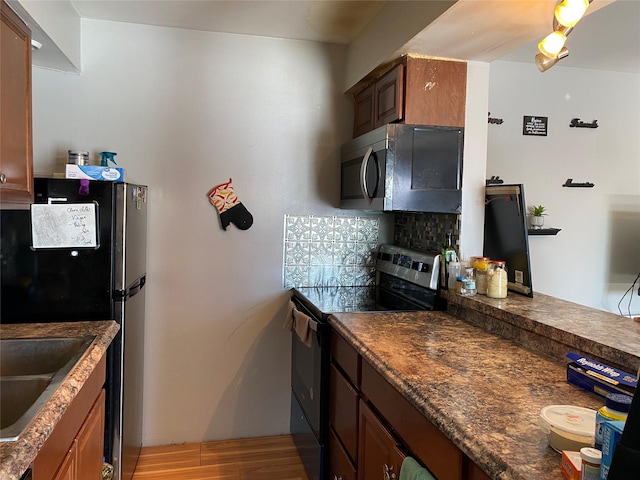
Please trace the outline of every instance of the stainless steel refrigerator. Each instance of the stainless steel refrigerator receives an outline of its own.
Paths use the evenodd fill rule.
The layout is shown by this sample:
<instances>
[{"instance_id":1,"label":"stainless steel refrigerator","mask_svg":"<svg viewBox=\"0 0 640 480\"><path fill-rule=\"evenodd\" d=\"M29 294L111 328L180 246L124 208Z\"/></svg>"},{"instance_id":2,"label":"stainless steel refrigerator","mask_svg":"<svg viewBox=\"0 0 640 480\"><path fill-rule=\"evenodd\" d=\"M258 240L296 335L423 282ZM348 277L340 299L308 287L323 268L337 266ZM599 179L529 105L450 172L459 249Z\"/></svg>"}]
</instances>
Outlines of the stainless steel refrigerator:
<instances>
[{"instance_id":1,"label":"stainless steel refrigerator","mask_svg":"<svg viewBox=\"0 0 640 480\"><path fill-rule=\"evenodd\" d=\"M120 330L107 353L105 459L115 466L114 480L131 480L142 444L142 399L145 311L147 215L147 186L97 181L83 182L69 179L35 178L34 183L35 201L30 210L0 210L0 274L1 278L0 323L19 323L114 320L120 324ZM69 235L69 229L82 230L82 239ZM80 217L67 213L79 210L89 212ZM41 231L44 225L48 229L45 236Z\"/></svg>"}]
</instances>

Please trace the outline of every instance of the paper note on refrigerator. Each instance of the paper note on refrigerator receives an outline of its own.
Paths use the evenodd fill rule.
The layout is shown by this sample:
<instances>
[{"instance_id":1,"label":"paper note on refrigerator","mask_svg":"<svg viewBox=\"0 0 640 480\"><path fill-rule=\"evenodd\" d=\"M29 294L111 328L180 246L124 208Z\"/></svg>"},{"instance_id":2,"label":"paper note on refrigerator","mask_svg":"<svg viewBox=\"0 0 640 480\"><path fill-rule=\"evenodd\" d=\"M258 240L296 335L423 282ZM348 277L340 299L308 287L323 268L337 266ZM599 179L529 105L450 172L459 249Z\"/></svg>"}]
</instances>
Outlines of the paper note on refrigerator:
<instances>
[{"instance_id":1,"label":"paper note on refrigerator","mask_svg":"<svg viewBox=\"0 0 640 480\"><path fill-rule=\"evenodd\" d=\"M33 249L42 248L97 248L99 244L97 221L97 203L54 203L52 204L31 204L32 245Z\"/></svg>"}]
</instances>

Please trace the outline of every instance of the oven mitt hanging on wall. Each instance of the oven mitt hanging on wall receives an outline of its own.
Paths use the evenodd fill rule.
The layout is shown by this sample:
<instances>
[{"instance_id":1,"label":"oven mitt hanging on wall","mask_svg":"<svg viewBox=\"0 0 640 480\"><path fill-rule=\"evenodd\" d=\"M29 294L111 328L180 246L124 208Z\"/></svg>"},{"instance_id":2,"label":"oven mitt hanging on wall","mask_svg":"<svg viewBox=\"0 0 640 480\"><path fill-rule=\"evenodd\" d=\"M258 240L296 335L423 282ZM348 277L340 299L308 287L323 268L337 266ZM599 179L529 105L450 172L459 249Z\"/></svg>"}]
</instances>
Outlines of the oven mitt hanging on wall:
<instances>
[{"instance_id":1,"label":"oven mitt hanging on wall","mask_svg":"<svg viewBox=\"0 0 640 480\"><path fill-rule=\"evenodd\" d=\"M250 213L239 200L235 193L232 183L232 178L229 182L221 184L213 188L208 195L210 203L218 210L222 227L224 231L231 222L238 228L242 230L246 230L252 226L253 218Z\"/></svg>"}]
</instances>

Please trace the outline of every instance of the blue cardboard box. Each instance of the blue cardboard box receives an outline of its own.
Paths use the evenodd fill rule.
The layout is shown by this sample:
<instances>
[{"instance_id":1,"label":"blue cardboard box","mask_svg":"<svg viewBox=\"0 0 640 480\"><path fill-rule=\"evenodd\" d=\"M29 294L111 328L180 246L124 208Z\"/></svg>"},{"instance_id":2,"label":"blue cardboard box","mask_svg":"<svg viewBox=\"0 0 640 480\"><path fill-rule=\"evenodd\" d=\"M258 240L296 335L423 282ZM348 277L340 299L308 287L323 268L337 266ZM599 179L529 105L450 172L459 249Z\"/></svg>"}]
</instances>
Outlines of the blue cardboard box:
<instances>
[{"instance_id":1,"label":"blue cardboard box","mask_svg":"<svg viewBox=\"0 0 640 480\"><path fill-rule=\"evenodd\" d=\"M567 366L567 381L584 389L606 398L609 393L622 393L633 396L637 386L638 378L634 375L617 369L605 364L580 355L576 353L570 352L566 357L571 361Z\"/></svg>"},{"instance_id":2,"label":"blue cardboard box","mask_svg":"<svg viewBox=\"0 0 640 480\"><path fill-rule=\"evenodd\" d=\"M600 480L606 480L608 476L616 446L619 441L625 426L626 421L604 421L603 432L602 459L600 470Z\"/></svg>"},{"instance_id":3,"label":"blue cardboard box","mask_svg":"<svg viewBox=\"0 0 640 480\"><path fill-rule=\"evenodd\" d=\"M125 176L125 171L123 168L115 167L107 167L92 165L88 165L66 164L65 173L65 178L106 181L119 182L124 182Z\"/></svg>"}]
</instances>

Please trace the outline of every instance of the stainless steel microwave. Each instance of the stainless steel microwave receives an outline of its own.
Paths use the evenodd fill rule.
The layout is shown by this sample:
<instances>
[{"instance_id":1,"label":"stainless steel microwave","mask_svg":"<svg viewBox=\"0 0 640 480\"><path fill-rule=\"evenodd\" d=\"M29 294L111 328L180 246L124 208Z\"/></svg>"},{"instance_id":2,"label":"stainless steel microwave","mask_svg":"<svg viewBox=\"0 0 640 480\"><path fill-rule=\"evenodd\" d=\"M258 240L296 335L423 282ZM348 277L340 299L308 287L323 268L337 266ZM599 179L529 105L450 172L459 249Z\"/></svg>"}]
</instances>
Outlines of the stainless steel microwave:
<instances>
[{"instance_id":1,"label":"stainless steel microwave","mask_svg":"<svg viewBox=\"0 0 640 480\"><path fill-rule=\"evenodd\" d=\"M447 213L461 213L461 201L464 128L403 124L388 124L352 140L341 147L341 208L383 211L401 211Z\"/></svg>"}]
</instances>

